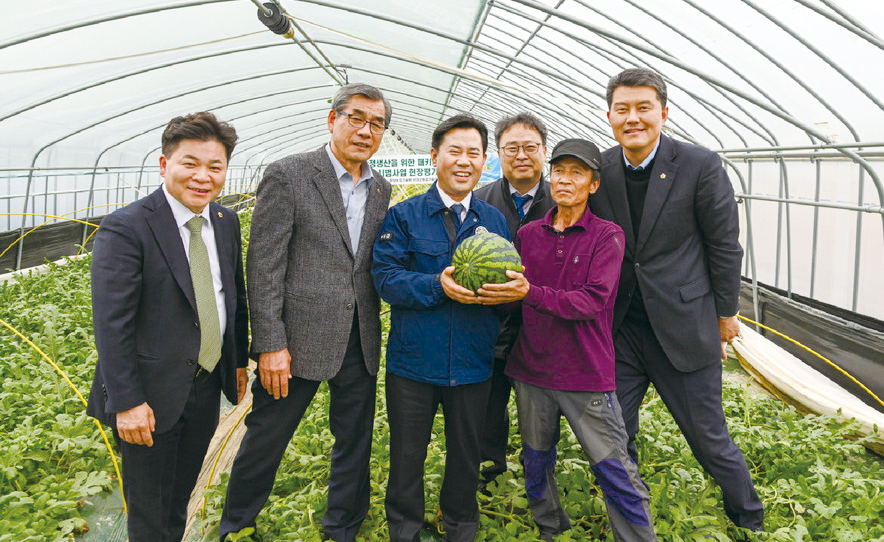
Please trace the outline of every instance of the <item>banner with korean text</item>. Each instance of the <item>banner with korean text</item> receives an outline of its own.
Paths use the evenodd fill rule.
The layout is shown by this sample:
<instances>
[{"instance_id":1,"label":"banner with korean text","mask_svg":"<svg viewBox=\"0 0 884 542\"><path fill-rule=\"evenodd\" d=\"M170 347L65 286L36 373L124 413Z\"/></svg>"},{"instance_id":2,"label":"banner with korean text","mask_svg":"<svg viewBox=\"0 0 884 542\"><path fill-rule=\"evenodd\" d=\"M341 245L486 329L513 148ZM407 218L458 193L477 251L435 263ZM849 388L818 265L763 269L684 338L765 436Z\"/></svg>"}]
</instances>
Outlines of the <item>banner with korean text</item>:
<instances>
[{"instance_id":1,"label":"banner with korean text","mask_svg":"<svg viewBox=\"0 0 884 542\"><path fill-rule=\"evenodd\" d=\"M368 161L372 168L378 171L392 184L430 184L436 180L436 171L429 154L423 155L390 155L372 158ZM497 180L501 175L499 158L495 152L489 152L480 182Z\"/></svg>"},{"instance_id":2,"label":"banner with korean text","mask_svg":"<svg viewBox=\"0 0 884 542\"><path fill-rule=\"evenodd\" d=\"M378 171L392 184L428 184L436 181L436 170L432 163L431 156L427 155L407 155L374 157L369 160L369 165Z\"/></svg>"}]
</instances>

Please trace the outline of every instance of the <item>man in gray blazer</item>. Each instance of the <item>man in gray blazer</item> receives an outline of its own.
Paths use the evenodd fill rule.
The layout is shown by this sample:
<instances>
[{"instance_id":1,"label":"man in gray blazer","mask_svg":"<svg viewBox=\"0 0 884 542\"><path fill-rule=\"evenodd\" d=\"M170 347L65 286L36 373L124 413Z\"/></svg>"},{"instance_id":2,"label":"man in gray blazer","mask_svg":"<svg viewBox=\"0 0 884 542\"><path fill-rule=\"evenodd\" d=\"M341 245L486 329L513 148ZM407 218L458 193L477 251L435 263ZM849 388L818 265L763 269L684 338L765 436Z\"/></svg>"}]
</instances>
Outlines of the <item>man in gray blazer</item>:
<instances>
[{"instance_id":1,"label":"man in gray blazer","mask_svg":"<svg viewBox=\"0 0 884 542\"><path fill-rule=\"evenodd\" d=\"M335 438L332 454L327 511L322 521L325 538L340 541L353 541L369 508L369 466L380 350L379 298L370 275L373 244L389 204L391 185L366 162L378 149L391 117L391 106L377 88L363 84L347 84L335 94L327 119L331 142L316 151L289 156L269 165L258 188L247 261L247 278L252 330L251 356L258 361L258 377L253 384L254 407L245 420L247 430L232 469L220 529L221 541L229 534L252 526L271 491L282 456L321 381L328 381L330 393L330 429Z\"/></svg>"}]
</instances>

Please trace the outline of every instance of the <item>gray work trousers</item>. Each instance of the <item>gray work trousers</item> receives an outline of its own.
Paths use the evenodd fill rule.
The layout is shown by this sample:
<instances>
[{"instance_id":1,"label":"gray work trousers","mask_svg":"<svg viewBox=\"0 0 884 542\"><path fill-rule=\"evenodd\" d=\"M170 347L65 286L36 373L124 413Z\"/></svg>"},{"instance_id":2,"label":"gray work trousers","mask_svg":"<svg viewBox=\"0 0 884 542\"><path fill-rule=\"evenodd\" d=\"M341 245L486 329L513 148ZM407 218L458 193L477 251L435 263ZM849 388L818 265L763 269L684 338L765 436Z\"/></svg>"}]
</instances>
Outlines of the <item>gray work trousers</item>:
<instances>
[{"instance_id":1,"label":"gray work trousers","mask_svg":"<svg viewBox=\"0 0 884 542\"><path fill-rule=\"evenodd\" d=\"M597 481L605 497L610 525L616 542L640 542L657 541L650 509L648 489L640 479L637 466L627 452L627 435L615 392L591 392L552 390L514 381L524 456L524 466L528 499L543 540L549 541L570 528L571 524L560 502L555 475L556 447L560 437L560 417L564 415L587 456Z\"/></svg>"}]
</instances>

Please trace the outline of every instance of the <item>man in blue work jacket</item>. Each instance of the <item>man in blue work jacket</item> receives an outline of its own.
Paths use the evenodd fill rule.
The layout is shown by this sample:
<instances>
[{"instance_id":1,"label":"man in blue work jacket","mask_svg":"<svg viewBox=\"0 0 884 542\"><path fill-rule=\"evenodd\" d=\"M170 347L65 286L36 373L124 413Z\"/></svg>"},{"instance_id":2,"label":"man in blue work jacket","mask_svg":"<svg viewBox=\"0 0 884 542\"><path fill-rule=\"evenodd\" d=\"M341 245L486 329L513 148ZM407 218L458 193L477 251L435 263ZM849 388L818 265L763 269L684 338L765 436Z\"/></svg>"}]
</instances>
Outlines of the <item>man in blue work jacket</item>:
<instances>
[{"instance_id":1,"label":"man in blue work jacket","mask_svg":"<svg viewBox=\"0 0 884 542\"><path fill-rule=\"evenodd\" d=\"M471 196L483 170L487 145L487 129L479 120L467 115L457 115L442 122L433 133L431 155L438 179L426 193L411 198L393 207L387 214L374 247L373 277L380 296L392 305L391 327L386 354L386 397L390 436L390 471L385 504L390 537L393 542L418 542L424 516L423 470L435 414L441 402L445 420L446 470L439 501L448 542L472 541L477 531L479 516L476 498L480 459L480 435L490 388L495 343L501 327L496 309L481 303L494 302L454 283L450 261L456 246L480 227L510 239L506 218L493 206Z\"/></svg>"}]
</instances>

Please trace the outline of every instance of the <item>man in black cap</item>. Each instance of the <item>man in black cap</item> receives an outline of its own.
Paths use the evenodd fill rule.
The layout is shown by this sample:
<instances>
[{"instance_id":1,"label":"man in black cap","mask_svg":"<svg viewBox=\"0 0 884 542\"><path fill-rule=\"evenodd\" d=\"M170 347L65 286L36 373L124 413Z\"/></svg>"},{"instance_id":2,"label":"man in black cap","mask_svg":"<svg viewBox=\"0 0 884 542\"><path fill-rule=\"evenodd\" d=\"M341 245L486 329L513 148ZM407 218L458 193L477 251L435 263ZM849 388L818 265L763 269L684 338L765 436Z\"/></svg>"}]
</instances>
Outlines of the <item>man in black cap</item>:
<instances>
[{"instance_id":1,"label":"man in black cap","mask_svg":"<svg viewBox=\"0 0 884 542\"><path fill-rule=\"evenodd\" d=\"M625 245L624 232L618 225L594 216L586 203L600 185L601 154L593 142L572 138L559 143L552 151L550 171L551 195L556 204L542 219L524 225L518 232L516 242L525 269L524 275L507 271L513 280L503 285L486 284L478 292L480 296L522 300L522 326L507 362L506 374L513 379L518 408L528 500L543 540L550 541L570 528L570 521L559 500L555 474L556 448L560 435L560 417L564 415L581 445L606 498L609 520L616 541L657 541L653 525L648 490L639 477L637 465L627 453L627 434L615 391L615 362L612 332L613 313Z\"/></svg>"}]
</instances>

